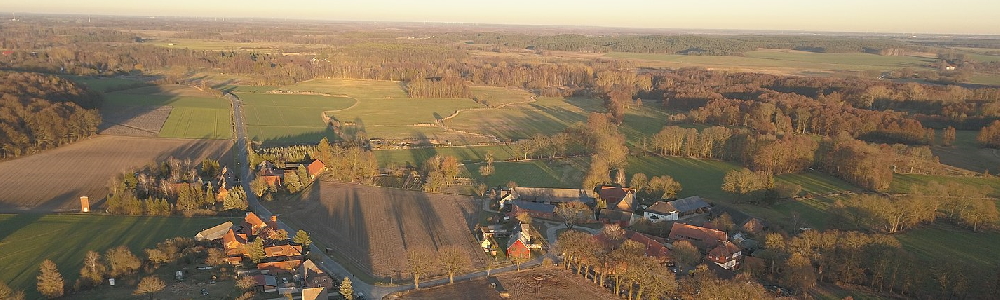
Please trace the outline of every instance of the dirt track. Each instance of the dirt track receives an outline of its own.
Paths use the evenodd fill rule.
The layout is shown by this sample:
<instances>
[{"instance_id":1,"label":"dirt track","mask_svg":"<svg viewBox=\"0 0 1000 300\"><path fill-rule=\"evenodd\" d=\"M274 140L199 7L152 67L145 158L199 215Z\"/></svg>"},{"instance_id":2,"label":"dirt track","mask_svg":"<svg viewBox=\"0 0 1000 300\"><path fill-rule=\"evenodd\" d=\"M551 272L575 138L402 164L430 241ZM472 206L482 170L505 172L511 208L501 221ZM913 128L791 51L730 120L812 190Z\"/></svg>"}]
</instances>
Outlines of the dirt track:
<instances>
[{"instance_id":1,"label":"dirt track","mask_svg":"<svg viewBox=\"0 0 1000 300\"><path fill-rule=\"evenodd\" d=\"M0 212L10 213L27 212L59 212L79 210L78 198L85 195L90 197L92 203L100 204L106 195L109 181L114 176L135 167L146 165L171 156L180 158L203 159L207 157L218 159L230 149L231 140L197 140L131 137L99 135L87 140L70 145L12 160L0 162L0 208Z\"/></svg>"}]
</instances>

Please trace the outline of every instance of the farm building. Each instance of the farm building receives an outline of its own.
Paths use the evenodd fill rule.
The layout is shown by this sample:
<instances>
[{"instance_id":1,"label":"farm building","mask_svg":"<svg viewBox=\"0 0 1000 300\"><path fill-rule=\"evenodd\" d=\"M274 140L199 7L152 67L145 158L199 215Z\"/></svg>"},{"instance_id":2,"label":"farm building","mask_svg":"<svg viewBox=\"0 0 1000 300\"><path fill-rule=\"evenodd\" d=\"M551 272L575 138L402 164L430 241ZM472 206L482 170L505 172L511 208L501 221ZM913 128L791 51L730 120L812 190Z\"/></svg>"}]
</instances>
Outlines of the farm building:
<instances>
[{"instance_id":1,"label":"farm building","mask_svg":"<svg viewBox=\"0 0 1000 300\"><path fill-rule=\"evenodd\" d=\"M510 214L511 217L516 217L516 215L522 212L525 212L534 217L550 219L555 219L555 205L533 202L516 200L511 202L512 208Z\"/></svg>"},{"instance_id":2,"label":"farm building","mask_svg":"<svg viewBox=\"0 0 1000 300\"><path fill-rule=\"evenodd\" d=\"M618 224L619 226L626 227L633 225L639 219L636 214L628 211L617 210L611 209L601 209L598 213L598 221L607 224Z\"/></svg>"},{"instance_id":3,"label":"farm building","mask_svg":"<svg viewBox=\"0 0 1000 300\"><path fill-rule=\"evenodd\" d=\"M507 255L509 257L516 257L521 258L525 260L530 259L530 250L527 244L522 237L522 234L519 232L513 235L512 235L508 242L506 249Z\"/></svg>"},{"instance_id":4,"label":"farm building","mask_svg":"<svg viewBox=\"0 0 1000 300\"><path fill-rule=\"evenodd\" d=\"M690 242L697 247L704 250L712 249L717 246L722 242L728 240L728 237L726 233L722 231L675 222L672 227L669 236L669 240L676 241L685 240Z\"/></svg>"},{"instance_id":5,"label":"farm building","mask_svg":"<svg viewBox=\"0 0 1000 300\"><path fill-rule=\"evenodd\" d=\"M300 257L303 255L302 250L302 246L292 245L278 245L274 246L264 247L265 257L271 258L280 257Z\"/></svg>"},{"instance_id":6,"label":"farm building","mask_svg":"<svg viewBox=\"0 0 1000 300\"><path fill-rule=\"evenodd\" d=\"M250 235L257 235L261 233L264 228L269 226L261 220L257 215L252 212L248 212L245 217L243 224L242 233Z\"/></svg>"},{"instance_id":7,"label":"farm building","mask_svg":"<svg viewBox=\"0 0 1000 300\"><path fill-rule=\"evenodd\" d=\"M204 230L200 232L194 237L196 241L212 241L216 240L221 239L228 234L233 226L233 222L228 221L218 225Z\"/></svg>"},{"instance_id":8,"label":"farm building","mask_svg":"<svg viewBox=\"0 0 1000 300\"><path fill-rule=\"evenodd\" d=\"M244 253L243 246L248 242L247 235L243 234L237 234L234 230L230 229L225 234L223 237L223 245L226 251L227 256L242 256Z\"/></svg>"},{"instance_id":9,"label":"farm building","mask_svg":"<svg viewBox=\"0 0 1000 300\"><path fill-rule=\"evenodd\" d=\"M741 255L741 249L730 241L724 241L710 251L706 257L709 260L726 269L733 269L738 265L738 261Z\"/></svg>"},{"instance_id":10,"label":"farm building","mask_svg":"<svg viewBox=\"0 0 1000 300\"><path fill-rule=\"evenodd\" d=\"M676 209L678 213L678 217L696 214L707 213L711 209L711 205L704 201L698 196L692 196L686 198L668 202L672 207Z\"/></svg>"},{"instance_id":11,"label":"farm building","mask_svg":"<svg viewBox=\"0 0 1000 300\"><path fill-rule=\"evenodd\" d=\"M606 203L608 208L631 212L635 209L637 204L634 192L634 190L615 186L601 186L596 189L596 191L600 199Z\"/></svg>"},{"instance_id":12,"label":"farm building","mask_svg":"<svg viewBox=\"0 0 1000 300\"><path fill-rule=\"evenodd\" d=\"M678 220L679 213L677 209L673 207L670 203L663 201L658 201L644 211L644 217L654 223L665 221L673 221Z\"/></svg>"},{"instance_id":13,"label":"farm building","mask_svg":"<svg viewBox=\"0 0 1000 300\"><path fill-rule=\"evenodd\" d=\"M588 196L584 190L580 189L541 188L523 187L515 187L512 192L518 200L550 204L556 204L566 202L579 201L589 205L594 203L594 199Z\"/></svg>"},{"instance_id":14,"label":"farm building","mask_svg":"<svg viewBox=\"0 0 1000 300\"><path fill-rule=\"evenodd\" d=\"M646 246L646 250L645 255L648 257L653 258L661 262L671 261L672 257L670 250L664 245L664 241L660 238L636 232L627 232L628 239L634 241L638 242Z\"/></svg>"}]
</instances>

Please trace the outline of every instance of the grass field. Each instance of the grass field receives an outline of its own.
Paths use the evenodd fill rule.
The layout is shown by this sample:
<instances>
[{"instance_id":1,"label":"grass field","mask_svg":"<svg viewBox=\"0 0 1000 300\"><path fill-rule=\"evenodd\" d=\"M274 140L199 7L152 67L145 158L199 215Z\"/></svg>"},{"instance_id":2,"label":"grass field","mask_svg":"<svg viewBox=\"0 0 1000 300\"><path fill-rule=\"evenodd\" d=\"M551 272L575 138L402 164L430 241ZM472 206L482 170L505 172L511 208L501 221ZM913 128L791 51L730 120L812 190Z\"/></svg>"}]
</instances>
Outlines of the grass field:
<instances>
[{"instance_id":1,"label":"grass field","mask_svg":"<svg viewBox=\"0 0 1000 300\"><path fill-rule=\"evenodd\" d=\"M128 107L141 106L172 106L171 112L159 133L159 137L214 139L228 139L232 137L232 129L231 106L228 100L217 98L193 88L180 86L151 86L106 94L103 111L121 110Z\"/></svg>"},{"instance_id":2,"label":"grass field","mask_svg":"<svg viewBox=\"0 0 1000 300\"><path fill-rule=\"evenodd\" d=\"M932 147L933 154L939 157L941 163L977 172L981 172L988 170L992 173L995 171L1000 171L1000 151L992 149L981 147L976 140L979 131L956 131L956 139L952 146L947 147L943 146Z\"/></svg>"},{"instance_id":3,"label":"grass field","mask_svg":"<svg viewBox=\"0 0 1000 300\"><path fill-rule=\"evenodd\" d=\"M419 166L428 159L436 155L452 156L458 158L461 162L481 161L485 160L487 153L492 152L495 160L498 161L512 158L516 155L514 150L507 146L470 146L466 147L447 147L425 148L398 150L378 150L374 152L379 162L383 167L393 163L401 165L409 165Z\"/></svg>"},{"instance_id":4,"label":"grass field","mask_svg":"<svg viewBox=\"0 0 1000 300\"><path fill-rule=\"evenodd\" d=\"M560 131L576 122L585 122L588 113L603 110L600 99L581 98L538 97L537 101L527 104L511 105L501 109L463 113L446 122L446 125L457 130L493 135L503 139L518 139L530 137L536 133L552 134Z\"/></svg>"},{"instance_id":5,"label":"grass field","mask_svg":"<svg viewBox=\"0 0 1000 300\"><path fill-rule=\"evenodd\" d=\"M923 186L932 181L936 181L943 184L950 182L954 182L962 184L978 186L986 186L993 189L989 196L996 197L1000 197L1000 178L965 177L949 176L923 175L911 174L894 174L893 180L890 185L890 192L895 193L908 193L913 186Z\"/></svg>"},{"instance_id":6,"label":"grass field","mask_svg":"<svg viewBox=\"0 0 1000 300\"><path fill-rule=\"evenodd\" d=\"M532 94L523 90L499 87L483 86L472 86L470 89L473 96L481 101L486 101L491 106L496 106L510 103L514 103L530 101Z\"/></svg>"},{"instance_id":7,"label":"grass field","mask_svg":"<svg viewBox=\"0 0 1000 300\"><path fill-rule=\"evenodd\" d=\"M862 53L817 53L788 50L760 50L748 52L743 56L695 56L668 54L625 53L608 53L608 57L640 60L655 66L687 67L696 66L720 69L747 70L762 69L806 72L839 71L892 70L906 67L913 68L925 68L934 61L928 58L908 56L884 56Z\"/></svg>"},{"instance_id":8,"label":"grass field","mask_svg":"<svg viewBox=\"0 0 1000 300\"><path fill-rule=\"evenodd\" d=\"M84 254L90 250L101 252L120 245L126 245L136 254L142 256L142 249L152 247L157 243L169 238L179 236L190 237L202 230L230 220L226 218L137 217L88 215L53 215L20 214L16 215L0 215L0 264L4 268L0 275L0 281L6 282L16 289L24 290L28 295L28 300L40 297L35 288L36 277L39 264L45 259L54 260L69 287L78 279Z\"/></svg>"},{"instance_id":9,"label":"grass field","mask_svg":"<svg viewBox=\"0 0 1000 300\"><path fill-rule=\"evenodd\" d=\"M110 89L114 89L138 84L143 82L136 80L127 78L115 77L103 77L81 76L66 76L66 78L72 81L83 84L92 90L100 92L106 92Z\"/></svg>"},{"instance_id":10,"label":"grass field","mask_svg":"<svg viewBox=\"0 0 1000 300\"><path fill-rule=\"evenodd\" d=\"M919 257L931 260L936 258L945 257L966 262L972 264L982 264L996 266L1000 266L1000 256L995 254L1000 252L1000 232L974 233L965 229L946 224L935 224L915 229L896 236L905 249Z\"/></svg>"},{"instance_id":11,"label":"grass field","mask_svg":"<svg viewBox=\"0 0 1000 300\"><path fill-rule=\"evenodd\" d=\"M471 234L472 227L476 222L476 214L480 206L469 197L456 195L438 194L321 181L314 184L302 194L300 201L277 201L265 203L273 212L282 216L289 225L306 230L317 244L334 250L343 263L356 267L386 282L389 276L398 279L407 277L406 250L416 247L435 249L448 245L456 245L465 251L473 261L472 267L481 268L485 266L485 255Z\"/></svg>"},{"instance_id":12,"label":"grass field","mask_svg":"<svg viewBox=\"0 0 1000 300\"><path fill-rule=\"evenodd\" d=\"M314 95L276 94L252 93L236 93L245 105L248 135L252 139L271 144L314 143L325 137L331 140L338 138L333 131L329 129L323 119L323 112L328 111L346 109L356 102L354 98Z\"/></svg>"},{"instance_id":13,"label":"grass field","mask_svg":"<svg viewBox=\"0 0 1000 300\"><path fill-rule=\"evenodd\" d=\"M0 180L5 188L0 188L0 212L32 212L75 211L79 210L78 196L89 196L96 211L99 203L108 193L107 186L112 177L129 170L165 159L170 156L198 161L205 158L219 159L222 163L231 146L231 141L221 140L195 140L129 137L102 135L82 141L17 159L0 162Z\"/></svg>"}]
</instances>

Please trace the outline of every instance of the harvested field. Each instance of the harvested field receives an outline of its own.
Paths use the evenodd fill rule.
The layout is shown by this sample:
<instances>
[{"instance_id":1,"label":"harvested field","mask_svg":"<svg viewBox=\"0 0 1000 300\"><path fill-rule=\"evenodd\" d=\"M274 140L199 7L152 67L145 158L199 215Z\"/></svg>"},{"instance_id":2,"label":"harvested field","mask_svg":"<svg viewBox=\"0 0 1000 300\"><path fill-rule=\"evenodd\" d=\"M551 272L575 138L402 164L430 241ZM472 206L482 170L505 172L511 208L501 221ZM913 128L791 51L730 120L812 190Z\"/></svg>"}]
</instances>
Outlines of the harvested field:
<instances>
[{"instance_id":1,"label":"harvested field","mask_svg":"<svg viewBox=\"0 0 1000 300\"><path fill-rule=\"evenodd\" d=\"M106 109L102 115L102 123L99 129L99 134L153 137L158 136L172 109L171 106L124 106L111 109Z\"/></svg>"},{"instance_id":2,"label":"harvested field","mask_svg":"<svg viewBox=\"0 0 1000 300\"><path fill-rule=\"evenodd\" d=\"M332 248L339 260L381 279L394 278L407 278L406 250L416 247L425 247L433 249L448 245L459 245L473 260L473 267L483 268L486 257L475 241L470 229L476 222L476 212L479 206L470 197L455 195L436 194L322 181L313 184L300 201L286 201L265 203L273 212L280 215L289 225L306 230L320 247Z\"/></svg>"},{"instance_id":3,"label":"harvested field","mask_svg":"<svg viewBox=\"0 0 1000 300\"><path fill-rule=\"evenodd\" d=\"M0 180L6 188L0 189L0 212L31 212L74 211L79 210L78 196L88 195L91 199L93 209L97 210L108 191L106 186L112 177L131 168L142 166L171 156L196 160L207 158L218 159L229 152L231 141L216 140L163 139L101 135L81 142L17 159L0 162Z\"/></svg>"},{"instance_id":4,"label":"harvested field","mask_svg":"<svg viewBox=\"0 0 1000 300\"><path fill-rule=\"evenodd\" d=\"M544 300L553 299L618 299L615 295L582 277L558 268L542 267L515 272L506 273L496 276L502 285L510 295L509 299L540 299ZM479 278L473 280L421 290L406 292L400 295L398 299L412 300L435 299L502 299L496 290L490 286L486 278Z\"/></svg>"}]
</instances>

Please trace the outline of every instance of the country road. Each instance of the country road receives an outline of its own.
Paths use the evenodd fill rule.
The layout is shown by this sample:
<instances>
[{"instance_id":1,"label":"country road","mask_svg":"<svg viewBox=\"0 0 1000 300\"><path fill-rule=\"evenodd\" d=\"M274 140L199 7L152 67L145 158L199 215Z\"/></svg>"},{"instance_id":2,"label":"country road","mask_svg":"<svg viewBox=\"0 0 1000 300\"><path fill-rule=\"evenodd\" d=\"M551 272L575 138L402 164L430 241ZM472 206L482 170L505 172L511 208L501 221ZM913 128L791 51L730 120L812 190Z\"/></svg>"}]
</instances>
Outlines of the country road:
<instances>
[{"instance_id":1,"label":"country road","mask_svg":"<svg viewBox=\"0 0 1000 300\"><path fill-rule=\"evenodd\" d=\"M248 160L246 127L243 112L242 102L235 94L227 93L225 97L230 100L233 108L234 136L233 150L237 175L241 179L240 183L246 192L249 208L262 219L268 219L273 215L267 208L262 205L257 196L252 193L249 184L253 179L253 173ZM320 261L316 262L319 267L329 274L333 274L350 277L356 293L364 294L365 299L381 299L392 293L414 289L414 284L400 285L373 285L373 283L363 281L327 255L315 255L312 257L320 257ZM512 271L518 269L513 264L505 267L484 271L479 271L455 276L455 282L463 281L494 274ZM448 277L421 281L421 288L431 287L448 283ZM286 224L279 219L278 225L292 235L298 230ZM530 261L521 264L522 268L541 264L542 257L538 257ZM311 253L326 253L314 244L309 247ZM335 278L335 280L342 280L342 278Z\"/></svg>"}]
</instances>

